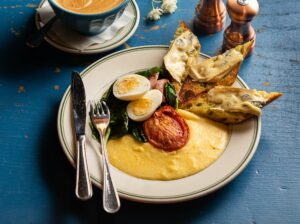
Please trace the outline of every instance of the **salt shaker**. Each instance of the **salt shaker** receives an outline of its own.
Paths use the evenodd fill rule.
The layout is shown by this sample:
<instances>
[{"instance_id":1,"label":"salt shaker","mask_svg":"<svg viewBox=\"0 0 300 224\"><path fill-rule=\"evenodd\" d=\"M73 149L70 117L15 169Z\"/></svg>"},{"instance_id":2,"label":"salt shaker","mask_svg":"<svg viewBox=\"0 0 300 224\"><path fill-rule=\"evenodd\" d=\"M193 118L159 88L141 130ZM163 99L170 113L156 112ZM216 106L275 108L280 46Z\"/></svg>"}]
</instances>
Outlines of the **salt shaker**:
<instances>
[{"instance_id":1,"label":"salt shaker","mask_svg":"<svg viewBox=\"0 0 300 224\"><path fill-rule=\"evenodd\" d=\"M259 5L257 0L228 0L226 5L227 11L231 20L231 24L226 28L224 32L223 47L223 51L227 50L243 43L254 40L250 50L249 51L248 56L252 54L255 44L256 35L254 30L250 23L257 14L259 10Z\"/></svg>"},{"instance_id":2,"label":"salt shaker","mask_svg":"<svg viewBox=\"0 0 300 224\"><path fill-rule=\"evenodd\" d=\"M212 34L220 31L224 28L226 17L226 9L224 4L222 0L199 0L195 10L195 15L193 23L194 27L194 31L197 33L201 33Z\"/></svg>"}]
</instances>

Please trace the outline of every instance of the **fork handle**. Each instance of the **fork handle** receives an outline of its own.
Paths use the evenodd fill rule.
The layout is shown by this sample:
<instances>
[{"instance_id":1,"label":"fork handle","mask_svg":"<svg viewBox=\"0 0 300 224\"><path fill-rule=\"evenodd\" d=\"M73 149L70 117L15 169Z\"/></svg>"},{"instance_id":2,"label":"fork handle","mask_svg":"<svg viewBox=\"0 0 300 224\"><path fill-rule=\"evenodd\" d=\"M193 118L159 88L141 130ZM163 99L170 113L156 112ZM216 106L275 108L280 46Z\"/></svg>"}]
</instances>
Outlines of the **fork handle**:
<instances>
[{"instance_id":1,"label":"fork handle","mask_svg":"<svg viewBox=\"0 0 300 224\"><path fill-rule=\"evenodd\" d=\"M77 142L77 163L76 180L76 184L75 193L77 197L78 198L82 200L86 200L92 197L93 192L92 191L92 187L89 175L88 169L86 156L85 141L85 136L79 136L79 138Z\"/></svg>"},{"instance_id":2,"label":"fork handle","mask_svg":"<svg viewBox=\"0 0 300 224\"><path fill-rule=\"evenodd\" d=\"M100 134L101 138L101 142L103 159L103 207L106 212L111 213L116 213L120 208L120 200L111 177L108 158L107 154L106 143L106 142L103 134Z\"/></svg>"}]
</instances>

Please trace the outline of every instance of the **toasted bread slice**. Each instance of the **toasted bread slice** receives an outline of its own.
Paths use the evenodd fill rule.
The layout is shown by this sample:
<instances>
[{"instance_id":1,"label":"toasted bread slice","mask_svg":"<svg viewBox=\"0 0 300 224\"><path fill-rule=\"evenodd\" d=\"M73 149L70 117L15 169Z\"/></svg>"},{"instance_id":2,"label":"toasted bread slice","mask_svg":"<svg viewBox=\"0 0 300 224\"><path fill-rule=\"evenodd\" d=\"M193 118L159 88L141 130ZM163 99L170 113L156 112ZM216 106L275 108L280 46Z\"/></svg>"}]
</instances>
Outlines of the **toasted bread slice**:
<instances>
[{"instance_id":1,"label":"toasted bread slice","mask_svg":"<svg viewBox=\"0 0 300 224\"><path fill-rule=\"evenodd\" d=\"M243 60L246 56L250 48L252 42L248 42L238 46L234 48L234 51L240 60L235 59L235 63L230 64L224 69L220 70L220 72L216 71L214 77L208 80L203 79L201 80L195 80L191 77L187 77L178 88L177 87L180 102L184 103L186 101L203 93L207 91L215 86L221 85L226 86L230 86L234 83L236 79L241 65ZM207 63L213 66L213 62L219 57L221 59L229 59L225 56L218 56L211 58L205 59L199 55L194 61L194 63ZM229 51L225 51L223 55L227 54ZM189 72L191 72L192 68L189 68ZM193 63L190 58L190 66L192 62ZM173 83L173 84L178 86L178 84ZM222 64L219 60L218 63Z\"/></svg>"},{"instance_id":2,"label":"toasted bread slice","mask_svg":"<svg viewBox=\"0 0 300 224\"><path fill-rule=\"evenodd\" d=\"M203 60L203 59L200 55L196 58L190 58L188 62L188 72L194 81L215 83L220 81L232 71L237 71L233 73L236 75L244 58L243 54L245 47L238 46L226 51L222 54ZM249 43L244 44L248 45Z\"/></svg>"},{"instance_id":3,"label":"toasted bread slice","mask_svg":"<svg viewBox=\"0 0 300 224\"><path fill-rule=\"evenodd\" d=\"M170 42L172 42L184 32L187 31L191 31L187 24L182 20L180 20L179 25L176 30L172 41Z\"/></svg>"},{"instance_id":4,"label":"toasted bread slice","mask_svg":"<svg viewBox=\"0 0 300 224\"><path fill-rule=\"evenodd\" d=\"M166 69L169 73L173 79L180 83L185 80L188 75L187 70L187 64L188 60L192 60L192 58L196 58L198 56L201 46L198 39L187 26L182 20L180 24L175 33L174 39L171 43L168 53L164 57L164 64Z\"/></svg>"},{"instance_id":5,"label":"toasted bread slice","mask_svg":"<svg viewBox=\"0 0 300 224\"><path fill-rule=\"evenodd\" d=\"M268 93L264 91L259 91L233 87L223 86L216 86L207 92L200 95L196 98L187 101L179 105L180 108L194 113L198 115L206 117L216 121L233 124L242 122L253 116L259 116L261 113L261 108L265 106L273 101L282 95L282 93L274 92Z\"/></svg>"}]
</instances>

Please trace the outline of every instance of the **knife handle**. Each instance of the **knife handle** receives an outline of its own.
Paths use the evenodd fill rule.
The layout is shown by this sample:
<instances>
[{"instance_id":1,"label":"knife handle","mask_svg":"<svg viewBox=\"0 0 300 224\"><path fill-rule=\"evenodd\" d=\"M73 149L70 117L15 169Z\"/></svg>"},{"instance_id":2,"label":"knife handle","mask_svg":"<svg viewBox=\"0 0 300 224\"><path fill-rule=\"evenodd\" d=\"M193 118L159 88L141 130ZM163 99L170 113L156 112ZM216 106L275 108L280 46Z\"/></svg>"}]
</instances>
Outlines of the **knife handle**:
<instances>
[{"instance_id":1,"label":"knife handle","mask_svg":"<svg viewBox=\"0 0 300 224\"><path fill-rule=\"evenodd\" d=\"M92 187L88 169L86 156L85 141L85 136L80 136L77 142L77 163L76 180L76 184L75 193L77 197L78 198L82 200L86 200L92 197L93 192L92 191Z\"/></svg>"}]
</instances>

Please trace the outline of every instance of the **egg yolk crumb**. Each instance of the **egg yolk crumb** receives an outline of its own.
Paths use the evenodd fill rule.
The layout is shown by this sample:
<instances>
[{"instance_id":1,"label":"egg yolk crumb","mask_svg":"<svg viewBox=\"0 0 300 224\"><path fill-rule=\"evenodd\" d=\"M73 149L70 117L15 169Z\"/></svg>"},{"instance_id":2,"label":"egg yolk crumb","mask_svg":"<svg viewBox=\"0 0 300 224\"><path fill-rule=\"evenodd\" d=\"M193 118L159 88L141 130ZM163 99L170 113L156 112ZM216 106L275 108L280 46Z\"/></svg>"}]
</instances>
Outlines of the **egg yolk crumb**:
<instances>
[{"instance_id":1,"label":"egg yolk crumb","mask_svg":"<svg viewBox=\"0 0 300 224\"><path fill-rule=\"evenodd\" d=\"M120 82L116 83L117 87L116 85L117 88L116 88L119 94L124 94L129 92L135 88L140 84L140 80L135 77L128 77L124 79Z\"/></svg>"},{"instance_id":2,"label":"egg yolk crumb","mask_svg":"<svg viewBox=\"0 0 300 224\"><path fill-rule=\"evenodd\" d=\"M152 104L152 100L149 98L147 98L143 97L139 99L135 101L134 100L130 106L131 107L133 112L136 116L140 116L143 115L151 108Z\"/></svg>"}]
</instances>

